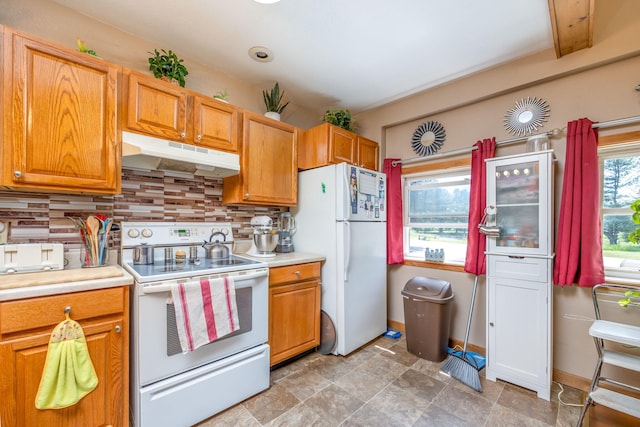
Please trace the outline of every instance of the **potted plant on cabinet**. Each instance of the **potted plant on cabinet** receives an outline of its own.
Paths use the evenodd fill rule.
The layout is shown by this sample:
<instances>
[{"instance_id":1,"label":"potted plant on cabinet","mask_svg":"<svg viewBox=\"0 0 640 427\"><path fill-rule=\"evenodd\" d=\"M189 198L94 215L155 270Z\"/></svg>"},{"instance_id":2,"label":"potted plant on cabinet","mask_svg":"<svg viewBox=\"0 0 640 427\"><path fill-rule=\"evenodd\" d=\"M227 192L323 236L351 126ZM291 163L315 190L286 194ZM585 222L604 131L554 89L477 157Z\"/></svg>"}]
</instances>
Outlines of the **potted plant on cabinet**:
<instances>
[{"instance_id":1,"label":"potted plant on cabinet","mask_svg":"<svg viewBox=\"0 0 640 427\"><path fill-rule=\"evenodd\" d=\"M86 42L78 38L77 41L77 45L78 51L100 58L94 50L88 48Z\"/></svg>"},{"instance_id":2,"label":"potted plant on cabinet","mask_svg":"<svg viewBox=\"0 0 640 427\"><path fill-rule=\"evenodd\" d=\"M287 106L288 106L289 102L284 102L283 104L284 90L280 92L279 84L280 83L276 82L273 88L269 91L263 90L263 97L264 101L267 111L264 115L276 120L280 120L280 115Z\"/></svg>"},{"instance_id":3,"label":"potted plant on cabinet","mask_svg":"<svg viewBox=\"0 0 640 427\"><path fill-rule=\"evenodd\" d=\"M185 76L189 74L187 68L182 64L184 59L180 59L175 53L170 50L168 52L163 49L162 48L160 53L157 49L154 49L154 53L148 52L154 56L148 58L149 66L149 70L153 72L154 77L168 80L171 82L177 82L181 87L185 87Z\"/></svg>"},{"instance_id":4,"label":"potted plant on cabinet","mask_svg":"<svg viewBox=\"0 0 640 427\"><path fill-rule=\"evenodd\" d=\"M357 127L355 120L353 120L350 111L347 109L337 110L339 109L328 109L322 118L323 121L332 124L349 131L355 132Z\"/></svg>"},{"instance_id":5,"label":"potted plant on cabinet","mask_svg":"<svg viewBox=\"0 0 640 427\"><path fill-rule=\"evenodd\" d=\"M225 90L217 92L217 93L213 95L213 98L227 103L229 102L229 95L226 89Z\"/></svg>"}]
</instances>

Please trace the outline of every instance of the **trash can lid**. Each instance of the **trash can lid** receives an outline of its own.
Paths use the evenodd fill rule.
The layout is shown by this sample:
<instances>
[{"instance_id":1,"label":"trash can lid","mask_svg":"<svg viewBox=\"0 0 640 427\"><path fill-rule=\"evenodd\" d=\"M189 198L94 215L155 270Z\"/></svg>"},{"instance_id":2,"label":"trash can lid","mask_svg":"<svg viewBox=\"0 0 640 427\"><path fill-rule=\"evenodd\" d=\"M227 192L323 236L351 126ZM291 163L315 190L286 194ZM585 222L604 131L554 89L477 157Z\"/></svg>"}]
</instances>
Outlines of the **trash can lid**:
<instances>
[{"instance_id":1,"label":"trash can lid","mask_svg":"<svg viewBox=\"0 0 640 427\"><path fill-rule=\"evenodd\" d=\"M408 281L402 291L403 295L409 296L420 299L430 300L441 303L450 299L453 297L450 283L446 281L420 276L416 276Z\"/></svg>"}]
</instances>

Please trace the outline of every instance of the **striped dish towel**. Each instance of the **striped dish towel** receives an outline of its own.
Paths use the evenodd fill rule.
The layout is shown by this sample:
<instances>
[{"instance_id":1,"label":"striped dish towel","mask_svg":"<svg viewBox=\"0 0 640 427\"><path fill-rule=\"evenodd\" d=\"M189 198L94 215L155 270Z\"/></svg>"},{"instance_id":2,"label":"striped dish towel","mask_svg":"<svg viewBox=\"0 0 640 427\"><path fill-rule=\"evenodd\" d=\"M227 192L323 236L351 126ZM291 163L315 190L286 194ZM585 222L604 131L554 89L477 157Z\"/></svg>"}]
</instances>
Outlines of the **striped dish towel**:
<instances>
[{"instance_id":1,"label":"striped dish towel","mask_svg":"<svg viewBox=\"0 0 640 427\"><path fill-rule=\"evenodd\" d=\"M176 322L179 339L183 353L189 352L218 339L239 329L234 282L232 277L223 277L225 278L193 280L182 283L172 284L171 289L172 297L175 308Z\"/></svg>"}]
</instances>

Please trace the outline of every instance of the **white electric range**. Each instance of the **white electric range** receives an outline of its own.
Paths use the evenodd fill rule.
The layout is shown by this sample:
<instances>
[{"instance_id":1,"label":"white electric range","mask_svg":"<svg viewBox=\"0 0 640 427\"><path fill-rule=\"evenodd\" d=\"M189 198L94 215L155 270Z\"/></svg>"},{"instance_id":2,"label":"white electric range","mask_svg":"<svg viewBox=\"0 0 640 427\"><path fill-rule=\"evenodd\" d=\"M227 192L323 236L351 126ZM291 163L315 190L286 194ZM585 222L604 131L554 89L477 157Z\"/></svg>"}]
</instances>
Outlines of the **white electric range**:
<instances>
[{"instance_id":1,"label":"white electric range","mask_svg":"<svg viewBox=\"0 0 640 427\"><path fill-rule=\"evenodd\" d=\"M121 265L134 276L135 282L131 302L131 406L132 426L176 426L193 425L269 387L270 371L268 337L268 269L265 263L233 255L223 259L206 259L203 244L212 234L225 235L223 244L232 245L233 237L231 223L161 222L122 222L121 227ZM188 353L182 353L175 323L175 313L170 291L172 283L201 278L218 278L225 276L234 277L240 330ZM153 264L138 264L142 258L134 256L141 245L153 248ZM179 251L187 254L186 260L174 258Z\"/></svg>"}]
</instances>

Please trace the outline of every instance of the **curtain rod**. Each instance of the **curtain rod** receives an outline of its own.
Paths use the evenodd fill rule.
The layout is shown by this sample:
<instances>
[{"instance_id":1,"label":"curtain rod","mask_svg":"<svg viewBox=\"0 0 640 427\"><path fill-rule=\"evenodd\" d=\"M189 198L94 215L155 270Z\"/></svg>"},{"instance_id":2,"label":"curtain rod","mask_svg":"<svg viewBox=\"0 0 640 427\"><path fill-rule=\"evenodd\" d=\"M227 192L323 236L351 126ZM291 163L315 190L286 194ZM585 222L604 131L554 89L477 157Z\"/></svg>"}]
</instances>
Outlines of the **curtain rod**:
<instances>
[{"instance_id":1,"label":"curtain rod","mask_svg":"<svg viewBox=\"0 0 640 427\"><path fill-rule=\"evenodd\" d=\"M423 161L453 156L468 153L478 149L474 145L473 147L454 150L428 156L405 159L392 162L392 166L396 167L399 163L405 165ZM640 122L640 115L631 117L607 121L593 124L591 128L605 128L638 123ZM531 135L524 137L519 137L496 142L496 146L504 146L522 142L535 135ZM567 128L563 129L557 128L539 135L545 135L549 137L557 137Z\"/></svg>"}]
</instances>

